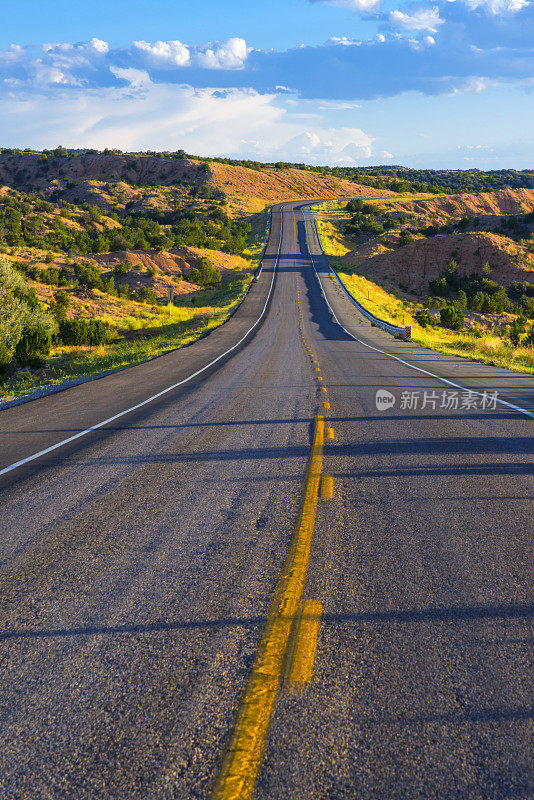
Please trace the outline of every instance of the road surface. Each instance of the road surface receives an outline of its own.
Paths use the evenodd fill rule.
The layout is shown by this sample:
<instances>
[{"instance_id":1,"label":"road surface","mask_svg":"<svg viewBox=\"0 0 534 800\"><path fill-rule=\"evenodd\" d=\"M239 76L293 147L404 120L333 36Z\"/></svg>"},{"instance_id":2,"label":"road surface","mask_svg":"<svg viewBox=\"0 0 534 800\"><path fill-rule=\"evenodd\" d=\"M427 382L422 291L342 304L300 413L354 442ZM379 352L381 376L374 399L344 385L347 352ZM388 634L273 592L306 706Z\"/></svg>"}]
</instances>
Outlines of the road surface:
<instances>
[{"instance_id":1,"label":"road surface","mask_svg":"<svg viewBox=\"0 0 534 800\"><path fill-rule=\"evenodd\" d=\"M323 472L333 476L333 500L319 500L304 595L323 605L312 677L299 691L283 683L278 691L254 794L256 800L362 798L366 800L534 798L532 763L532 423L534 382L532 378L441 355L393 339L361 319L330 278L305 207L287 203L273 214L273 228L262 277L230 321L197 344L143 365L1 412L0 603L0 798L44 799L209 798L220 770L296 524L317 413L323 413L336 438L324 441ZM376 391L388 390L396 404L378 411ZM115 416L162 392L158 398L122 416ZM87 434L83 431L113 416L117 419ZM190 380L176 386L220 356L220 360ZM505 402L493 406L486 390ZM83 434L60 448L56 443Z\"/></svg>"}]
</instances>

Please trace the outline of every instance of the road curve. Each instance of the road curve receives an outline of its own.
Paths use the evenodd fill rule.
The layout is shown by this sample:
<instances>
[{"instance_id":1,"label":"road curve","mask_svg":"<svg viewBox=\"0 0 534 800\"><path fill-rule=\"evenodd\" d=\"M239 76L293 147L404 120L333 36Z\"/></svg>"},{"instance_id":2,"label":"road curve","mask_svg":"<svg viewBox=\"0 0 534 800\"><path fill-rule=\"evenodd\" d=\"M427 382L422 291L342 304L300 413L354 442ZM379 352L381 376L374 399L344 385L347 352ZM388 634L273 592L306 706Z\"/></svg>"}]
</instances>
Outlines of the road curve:
<instances>
[{"instance_id":1,"label":"road curve","mask_svg":"<svg viewBox=\"0 0 534 800\"><path fill-rule=\"evenodd\" d=\"M254 798L478 799L534 796L531 762L532 706L532 419L504 405L481 407L462 395L487 390L528 411L534 410L534 379L399 343L363 322L331 282L306 209L295 202L275 212L264 274L229 323L194 345L126 371L0 413L1 469L142 402L198 370L239 342L263 309L281 235L280 259L267 312L245 342L196 378L109 424L2 476L0 507L0 669L1 673L0 798L209 798L219 770L295 524L303 490L315 415L321 410L336 438L324 441L324 471L333 477L333 499L319 502L305 595L323 606L312 679L298 692L282 687L277 697ZM386 389L396 399L392 408L376 410L376 391ZM442 409L442 391L454 391L440 377L465 388Z\"/></svg>"}]
</instances>

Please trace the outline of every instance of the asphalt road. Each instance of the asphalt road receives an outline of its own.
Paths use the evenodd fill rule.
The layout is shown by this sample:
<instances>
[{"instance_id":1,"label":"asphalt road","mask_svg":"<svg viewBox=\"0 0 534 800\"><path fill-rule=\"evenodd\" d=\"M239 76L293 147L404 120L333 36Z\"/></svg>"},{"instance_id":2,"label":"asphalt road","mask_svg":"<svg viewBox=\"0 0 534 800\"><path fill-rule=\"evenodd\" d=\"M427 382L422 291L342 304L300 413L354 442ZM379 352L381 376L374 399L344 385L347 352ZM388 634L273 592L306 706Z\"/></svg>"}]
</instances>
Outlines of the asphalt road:
<instances>
[{"instance_id":1,"label":"asphalt road","mask_svg":"<svg viewBox=\"0 0 534 800\"><path fill-rule=\"evenodd\" d=\"M534 379L425 351L365 325L331 282L304 210L284 206L280 262L264 318L243 343L199 376L109 424L2 476L0 510L0 797L29 799L208 798L220 764L296 520L310 448L313 419L326 395L335 438L325 444L324 470L334 476L334 498L319 505L305 596L320 601L324 609L312 680L303 693L280 689L256 789L256 800L534 798L532 763L532 418L503 404L481 408L482 398L466 391L498 391L500 399L533 412ZM281 231L275 212L266 270L234 317L205 340L146 364L1 413L2 469L114 415L183 380L239 342L265 307ZM298 333L297 286L299 290L304 335L318 361L325 393ZM381 388L395 396L395 406L379 412L374 397ZM418 372L392 355L440 377Z\"/></svg>"}]
</instances>

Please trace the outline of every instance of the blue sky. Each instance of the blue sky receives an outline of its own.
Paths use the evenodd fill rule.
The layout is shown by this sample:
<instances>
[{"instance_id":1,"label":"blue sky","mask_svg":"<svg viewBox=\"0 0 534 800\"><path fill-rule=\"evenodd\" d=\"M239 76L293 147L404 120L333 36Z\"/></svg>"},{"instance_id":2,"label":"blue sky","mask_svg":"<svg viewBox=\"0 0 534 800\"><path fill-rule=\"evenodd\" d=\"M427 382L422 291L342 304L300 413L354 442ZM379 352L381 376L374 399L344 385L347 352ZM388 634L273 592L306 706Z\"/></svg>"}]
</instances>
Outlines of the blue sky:
<instances>
[{"instance_id":1,"label":"blue sky","mask_svg":"<svg viewBox=\"0 0 534 800\"><path fill-rule=\"evenodd\" d=\"M3 121L0 145L24 147L118 147L122 149L182 149L199 154L350 165L390 163L439 168L531 168L534 139L534 3L530 0L451 0L399 2L382 0L273 0L269 3L213 2L95 0L82 8L62 0L47 5L33 0L17 0L0 30L0 111Z\"/></svg>"}]
</instances>

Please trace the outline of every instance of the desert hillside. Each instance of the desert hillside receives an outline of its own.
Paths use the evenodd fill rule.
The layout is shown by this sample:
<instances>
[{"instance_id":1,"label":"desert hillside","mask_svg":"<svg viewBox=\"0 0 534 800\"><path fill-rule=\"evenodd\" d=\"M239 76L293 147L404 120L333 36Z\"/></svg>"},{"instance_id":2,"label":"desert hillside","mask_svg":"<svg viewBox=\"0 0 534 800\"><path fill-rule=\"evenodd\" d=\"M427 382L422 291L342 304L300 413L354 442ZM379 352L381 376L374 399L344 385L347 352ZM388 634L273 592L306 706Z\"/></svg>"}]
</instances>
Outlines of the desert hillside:
<instances>
[{"instance_id":1,"label":"desert hillside","mask_svg":"<svg viewBox=\"0 0 534 800\"><path fill-rule=\"evenodd\" d=\"M513 189L507 188L492 192L487 192L476 194L469 193L452 196L440 196L411 200L408 195L389 201L383 206L392 214L401 214L431 221L435 224L445 224L454 219L502 215L515 215L529 212L534 210L534 189Z\"/></svg>"},{"instance_id":2,"label":"desert hillside","mask_svg":"<svg viewBox=\"0 0 534 800\"><path fill-rule=\"evenodd\" d=\"M258 169L173 156L137 155L110 153L88 153L64 155L4 151L0 153L0 185L28 192L38 192L45 197L61 198L72 203L88 202L104 209L116 207L134 210L169 209L176 198L191 192L195 195L203 194L227 201L227 211L232 216L258 212L268 204L289 200L326 197L394 197L393 192L368 186L361 186L345 179L308 170L289 169L276 169L268 166Z\"/></svg>"},{"instance_id":3,"label":"desert hillside","mask_svg":"<svg viewBox=\"0 0 534 800\"><path fill-rule=\"evenodd\" d=\"M429 281L439 277L453 259L458 262L460 274L468 275L473 272L481 271L485 262L491 265L493 279L503 286L508 286L514 281L534 281L534 253L524 253L524 249L506 237L487 232L437 236L418 239L395 249L386 249L384 245L388 243L394 246L393 235L385 238L379 248L380 252L373 251L369 244L348 253L341 260L349 267L365 267L365 274L379 281L405 287L407 291L422 293L428 292Z\"/></svg>"},{"instance_id":4,"label":"desert hillside","mask_svg":"<svg viewBox=\"0 0 534 800\"><path fill-rule=\"evenodd\" d=\"M210 185L223 193L233 207L244 212L261 210L266 204L291 200L333 197L395 197L394 192L361 185L330 175L296 169L274 169L256 170L213 162L210 166Z\"/></svg>"}]
</instances>

